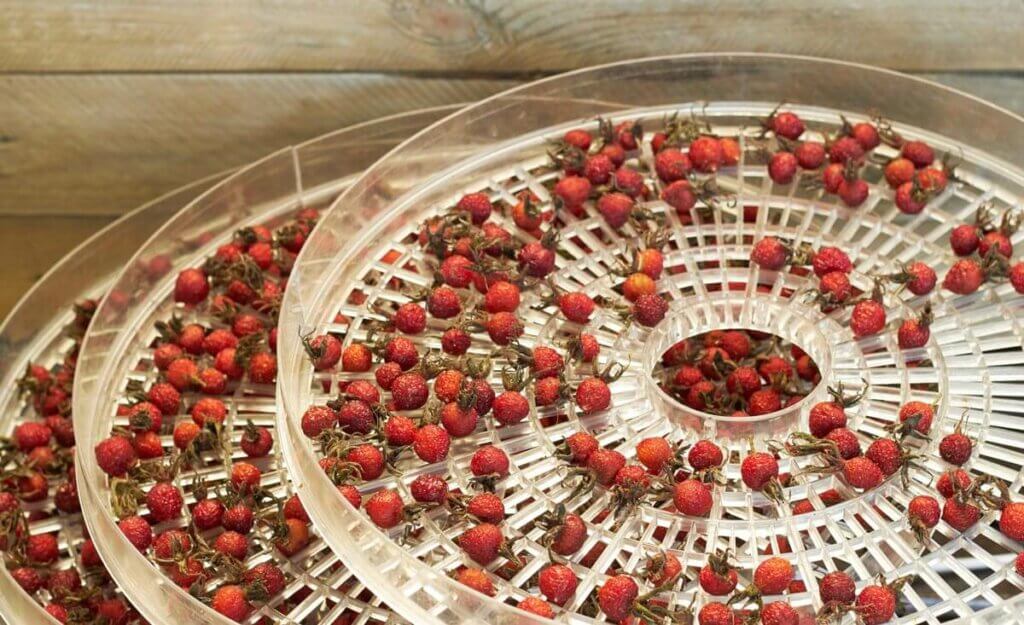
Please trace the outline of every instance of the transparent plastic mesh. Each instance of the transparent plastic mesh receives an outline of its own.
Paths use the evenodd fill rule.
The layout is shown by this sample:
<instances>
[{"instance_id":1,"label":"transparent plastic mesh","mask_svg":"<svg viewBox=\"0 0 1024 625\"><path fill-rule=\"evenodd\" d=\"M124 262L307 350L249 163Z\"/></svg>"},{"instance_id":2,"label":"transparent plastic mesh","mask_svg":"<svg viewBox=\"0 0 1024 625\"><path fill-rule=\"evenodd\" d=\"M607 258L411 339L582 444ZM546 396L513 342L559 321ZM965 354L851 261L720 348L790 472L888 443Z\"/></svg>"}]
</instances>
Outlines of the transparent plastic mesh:
<instances>
[{"instance_id":1,"label":"transparent plastic mesh","mask_svg":"<svg viewBox=\"0 0 1024 625\"><path fill-rule=\"evenodd\" d=\"M935 319L926 347L900 351L892 329L860 340L851 335L847 310L825 314L798 295L817 284L806 272L764 271L749 262L752 243L770 234L791 243L841 247L854 259L853 285L870 292L869 274L892 273L911 260L922 260L942 276L955 259L948 247L949 231L988 205L998 216L1019 205L1024 177L1008 163L1024 155L1023 120L965 95L897 74L843 64L782 57L734 55L653 59L586 70L535 83L483 102L421 133L370 169L336 204L300 258L281 315L280 376L284 407L278 426L306 508L329 544L368 586L414 623L542 623L512 606L537 591L536 575L549 561L539 517L562 506L584 517L587 542L567 559L580 585L555 618L568 622L605 622L590 598L614 570L635 574L650 556L667 549L684 564L682 580L658 595L673 610L708 601L696 586L696 572L716 550L731 550L744 585L755 565L769 553L788 559L807 588L784 597L807 616L822 607L816 583L828 571L847 570L862 588L876 577L916 576L902 592L906 610L899 622L998 621L1010 614L1024 581L1014 572L1012 559L1020 548L986 518L963 534L940 522L924 552L906 521L906 504L912 496L932 491L931 477L944 469L934 446L961 421L977 442L968 470L1006 480L1014 498L1021 496L1020 411L1020 296L1007 284L988 285L964 298L936 290L930 297ZM403 526L384 533L341 497L317 463L319 449L298 426L306 407L333 399L339 384L373 374L314 372L295 337L328 332L362 343L382 310L408 300L408 288L431 286L436 265L416 239L423 220L450 207L466 192L481 191L511 206L526 188L549 206L549 143L574 126L596 130L595 115L656 128L671 113L705 119L717 135L754 137L762 120L783 100L808 123L811 139L837 132L841 113L854 122L880 113L906 138L919 138L962 161L953 183L918 215L900 214L876 164L866 176L871 191L865 204L851 211L812 183L772 184L763 157L752 150L716 176L722 196L713 209L700 203L684 221L657 198L639 204L664 218L668 239L659 291L670 303L668 318L652 330L624 322L610 309L599 308L586 326L601 344L601 364L620 363L626 373L612 384L612 408L587 416L571 404L539 409L528 392L530 415L518 425L499 427L488 418L468 437L453 440L447 459L432 465L404 455L393 472L358 487L366 495L390 487L410 501L408 486L421 473L441 474L455 490L473 492L468 460L482 444L496 445L511 458L510 473L495 486L507 510L502 527L524 565L510 570L500 557L488 569L496 594L487 598L448 577L471 562L455 541L470 523L438 508L420 518L410 539ZM862 442L884 433L901 404L911 399L937 404L933 438L919 444L923 467L904 486L898 475L864 494L832 475L802 474L810 460L782 458L782 470L802 476L784 490L789 502L810 501L811 511L798 515L750 489L717 487L709 519L689 518L654 504L621 518L609 513L610 492L580 495L556 450L568 435L585 429L632 460L636 442L654 436L688 444L709 435L731 450L723 471L735 480L743 451L806 426L808 408L840 382L867 395L847 413ZM704 331L734 327L768 331L796 341L816 358L823 380L803 402L776 414L739 420L696 413L661 393L649 376L667 345ZM615 271L636 238L630 224L614 231L588 202L579 216L559 211L560 250L552 280L558 287L611 297ZM541 303L539 292L523 292L523 346L558 345L580 329ZM884 302L890 322L917 314L925 301L904 291L887 295ZM424 335L410 336L424 351L437 348L438 321ZM470 354L490 354L486 334L475 334ZM647 141L636 156L638 170L653 169ZM836 489L845 501L826 507L821 494ZM569 364L565 376L576 383L587 373ZM483 136L492 141L467 158L466 150ZM505 214L493 217L524 239ZM875 152L883 159L896 153L884 146ZM744 208L756 208L756 219L744 219ZM499 371L489 381L499 390Z\"/></svg>"},{"instance_id":2,"label":"transparent plastic mesh","mask_svg":"<svg viewBox=\"0 0 1024 625\"><path fill-rule=\"evenodd\" d=\"M151 559L134 548L120 532L112 503L111 482L99 467L92 449L116 427L127 425L127 417L118 415L118 406L130 401L131 389L148 386L157 377L152 348L159 334L154 323L178 315L184 323L195 321L208 326L224 327L207 308L186 309L174 303L172 294L178 270L199 266L240 229L259 224L274 228L305 207L321 207L333 200L352 178L392 146L452 109L438 108L392 117L352 127L274 154L234 174L182 210L147 242L115 283L113 293L100 306L82 348L76 382L79 470L83 504L94 512L85 520L112 575L150 623L232 623L178 586ZM285 590L257 604L246 623L384 623L396 618L345 568L314 532L304 549L288 557L275 547L268 526L256 525L244 565L248 567L267 561L276 563L286 575ZM178 472L172 483L183 492L186 505L181 518L155 526L154 533L174 527L187 528L198 483L210 491L223 487L232 462L246 458L238 446L248 424L273 428L275 421L275 385L242 381L230 384L227 394L218 397L229 407L223 430L232 450L231 458L205 451L195 469ZM277 443L268 456L251 460L262 472L261 486L282 502L291 495L293 486L281 460ZM175 420L191 420L185 414L165 417L161 438L168 457L176 453L171 433ZM151 267L154 259L167 260L168 270L147 284L133 267ZM198 393L185 393L181 405L190 407ZM273 502L255 510L258 515L274 513Z\"/></svg>"},{"instance_id":3,"label":"transparent plastic mesh","mask_svg":"<svg viewBox=\"0 0 1024 625\"><path fill-rule=\"evenodd\" d=\"M68 333L68 327L75 321L74 304L85 300L100 297L128 258L153 232L185 204L223 177L222 174L180 188L133 211L89 238L52 267L15 306L0 328L0 378L3 382L0 399L2 430L8 437L19 423L39 421L41 417L18 383L31 363L41 365L54 372L77 342ZM111 596L116 596L117 588L87 567L80 558L84 539L84 524L80 514L61 512L56 509L53 496L65 478L55 475L50 477L45 498L24 504L24 513L30 515L29 534L56 533L60 550L59 559L51 566L57 570L75 569L82 579ZM0 614L10 623L40 622L57 623L41 608L53 598L46 588L30 596L12 579L9 568L18 565L10 560L0 574Z\"/></svg>"}]
</instances>

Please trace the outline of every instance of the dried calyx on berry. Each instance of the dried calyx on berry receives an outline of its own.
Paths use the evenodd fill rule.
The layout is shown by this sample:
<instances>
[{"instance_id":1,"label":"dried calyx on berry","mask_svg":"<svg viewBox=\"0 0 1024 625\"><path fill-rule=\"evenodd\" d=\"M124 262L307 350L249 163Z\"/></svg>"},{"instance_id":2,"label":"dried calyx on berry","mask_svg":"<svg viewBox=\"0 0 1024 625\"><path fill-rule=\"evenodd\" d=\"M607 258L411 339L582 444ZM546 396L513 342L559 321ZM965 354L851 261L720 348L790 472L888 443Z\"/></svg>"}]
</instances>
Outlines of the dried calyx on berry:
<instances>
[{"instance_id":1,"label":"dried calyx on berry","mask_svg":"<svg viewBox=\"0 0 1024 625\"><path fill-rule=\"evenodd\" d=\"M751 252L750 261L768 270L782 270L786 265L805 266L811 263L815 255L814 247L809 243L803 242L796 246L768 235L754 244Z\"/></svg>"},{"instance_id":2,"label":"dried calyx on berry","mask_svg":"<svg viewBox=\"0 0 1024 625\"><path fill-rule=\"evenodd\" d=\"M647 256L653 253L657 253L659 261L662 259L661 250L667 245L670 231L667 227L662 226L657 228L644 231L639 238L641 244L637 245L631 244L627 256L628 260L621 258L617 258L617 265L611 272L620 276L628 276L639 272L648 274L653 279L657 279L661 270L654 272L658 275L650 275L651 269L648 265Z\"/></svg>"},{"instance_id":3,"label":"dried calyx on berry","mask_svg":"<svg viewBox=\"0 0 1024 625\"><path fill-rule=\"evenodd\" d=\"M521 365L505 364L501 370L501 377L503 388L508 391L513 391L520 392L535 380L527 368Z\"/></svg>"},{"instance_id":4,"label":"dried calyx on berry","mask_svg":"<svg viewBox=\"0 0 1024 625\"><path fill-rule=\"evenodd\" d=\"M885 431L902 443L908 437L924 440L929 440L928 432L935 414L940 406L942 397L938 395L930 405L922 402L913 402L906 404L900 412L899 418L884 427ZM914 409L904 414L907 406L914 406Z\"/></svg>"},{"instance_id":5,"label":"dried calyx on berry","mask_svg":"<svg viewBox=\"0 0 1024 625\"><path fill-rule=\"evenodd\" d=\"M552 562L558 562L558 556L568 556L578 551L586 540L587 528L581 517L577 514L568 512L564 504L558 504L555 509L544 514L537 519L536 526L545 531L538 542L547 548L549 557Z\"/></svg>"},{"instance_id":6,"label":"dried calyx on berry","mask_svg":"<svg viewBox=\"0 0 1024 625\"><path fill-rule=\"evenodd\" d=\"M982 511L1002 510L1012 501L1009 486L1003 481L991 475L985 474L973 479L969 486L965 487L957 480L952 480L953 498L961 503L969 503L976 506Z\"/></svg>"},{"instance_id":7,"label":"dried calyx on berry","mask_svg":"<svg viewBox=\"0 0 1024 625\"><path fill-rule=\"evenodd\" d=\"M845 408L851 407L857 404L864 399L869 391L869 385L866 379L861 378L861 387L858 392L851 394L847 394L845 384L840 380L835 387L828 387L827 392L833 398L833 402Z\"/></svg>"},{"instance_id":8,"label":"dried calyx on berry","mask_svg":"<svg viewBox=\"0 0 1024 625\"><path fill-rule=\"evenodd\" d=\"M712 128L707 120L698 118L695 111L691 111L688 118L681 117L678 112L674 111L663 119L664 137L661 147L681 147L689 144L702 135L712 133Z\"/></svg>"},{"instance_id":9,"label":"dried calyx on berry","mask_svg":"<svg viewBox=\"0 0 1024 625\"><path fill-rule=\"evenodd\" d=\"M692 605L676 609L670 609L665 601L659 600L657 596L668 590L675 584L676 578L672 578L666 582L642 594L639 593L639 587L632 577L624 574L617 574L608 579L605 584L596 590L596 605L609 618L615 621L623 621L635 616L640 622L655 623L691 623L693 619Z\"/></svg>"}]
</instances>

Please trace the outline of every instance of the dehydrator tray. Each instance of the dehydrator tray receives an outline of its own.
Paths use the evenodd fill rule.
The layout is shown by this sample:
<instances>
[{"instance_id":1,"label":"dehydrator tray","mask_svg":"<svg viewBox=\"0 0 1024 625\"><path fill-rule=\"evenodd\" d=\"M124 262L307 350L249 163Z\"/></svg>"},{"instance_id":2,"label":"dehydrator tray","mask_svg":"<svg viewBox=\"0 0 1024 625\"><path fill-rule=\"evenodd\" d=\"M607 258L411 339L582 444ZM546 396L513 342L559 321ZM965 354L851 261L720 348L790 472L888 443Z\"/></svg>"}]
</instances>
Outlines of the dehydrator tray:
<instances>
[{"instance_id":1,"label":"dehydrator tray","mask_svg":"<svg viewBox=\"0 0 1024 625\"><path fill-rule=\"evenodd\" d=\"M648 59L585 70L533 83L482 102L422 132L369 169L335 204L309 242L292 275L281 317L278 432L307 510L327 543L362 581L397 611L415 623L616 622L628 617L651 622L740 617L770 623L813 618L905 623L1014 620L1023 579L1015 570L1021 491L1021 298L1013 281L1024 155L1024 120L964 94L895 73L842 63L764 55L701 55ZM786 397L738 397L720 411L721 385L689 397L665 384L684 365L713 380L746 363L757 369L773 356L791 358L807 379L756 371L758 387ZM314 368L299 338L332 335L362 358L352 367ZM844 428L811 426L811 409L834 398L845 405ZM741 358L722 352L721 331L740 330L765 352ZM637 249L661 249L664 266L649 286L638 278ZM595 307L585 324L568 321L561 296L583 292ZM797 168L790 157L804 143L820 143L821 165ZM502 399L501 415L476 401L485 390L465 379L482 380ZM568 176L592 178L583 202L557 183ZM441 338L456 325L471 339L463 357ZM702 438L719 446L722 463L690 456ZM595 365L580 361L582 331L601 347ZM974 226L984 252L962 249L962 225ZM735 588L712 595L707 577L732 575ZM662 448L671 443L658 471L637 445ZM602 450L595 461L575 447L582 432ZM585 536L573 549L551 549L569 529ZM576 585L563 597L553 587L554 567ZM376 447L389 466L368 468L366 446ZM625 161L621 180L610 173L600 154ZM935 285L907 284L923 268L934 273ZM704 490L678 493L686 479L702 481ZM456 150L471 140L481 144L472 157ZM443 260L463 255L462 275ZM682 513L708 495L706 510ZM537 371L539 346L551 368ZM796 344L802 351L780 353L780 342ZM679 342L717 332L686 349ZM790 113L807 127L792 133ZM661 156L667 145L687 156ZM466 412L479 407L475 428Z\"/></svg>"},{"instance_id":2,"label":"dehydrator tray","mask_svg":"<svg viewBox=\"0 0 1024 625\"><path fill-rule=\"evenodd\" d=\"M6 447L4 471L25 478L26 464L33 457L31 450L20 451L14 433L20 424L47 423L41 412L57 419L70 419L69 397L77 347L96 300L102 296L116 274L138 246L176 211L225 175L221 174L177 189L135 210L92 236L55 264L15 306L0 328L0 369L3 430L10 444ZM5 529L25 528L28 535L51 535L56 538L57 558L53 563L34 562L25 552L26 545L16 541L6 545L5 566L0 575L0 614L7 623L54 623L62 608L50 607L58 614L52 615L45 611L66 589L84 598L87 594L116 603L122 597L95 560L95 552L85 546L88 536L79 510L73 476L66 465L73 463L73 440L69 420L54 423L61 436L51 436L44 444L58 460L50 471L41 471L47 488L23 491L16 482L9 491L20 495L20 510L5 510ZM35 385L24 384L29 367L38 367ZM63 571L49 581L44 569ZM34 397L41 397L37 408ZM80 612L80 623L87 617ZM92 553L83 556L83 548Z\"/></svg>"},{"instance_id":3,"label":"dehydrator tray","mask_svg":"<svg viewBox=\"0 0 1024 625\"><path fill-rule=\"evenodd\" d=\"M289 267L321 210L360 172L395 144L453 109L437 108L371 121L278 152L233 174L170 219L138 252L113 287L125 297L103 300L82 346L76 382L79 478L83 505L92 511L85 521L112 576L149 623L396 623L396 617L346 569L317 536L297 501L289 501L293 486L281 461L274 428L275 400L272 359L278 290L285 286ZM240 372L216 376L214 354L202 351L217 341L228 341L242 356L225 360ZM181 275L199 269L209 278L210 297L182 297ZM172 343L173 360L186 360L203 368L182 375L178 365L168 366L154 347ZM234 489L230 475L240 465L257 475L258 487ZM229 509L211 526L209 511L194 514L199 500L220 501ZM156 280L140 284L132 266L163 267ZM132 457L123 468L107 473L112 450ZM190 414L197 403L208 408L213 402L223 411L220 420L207 411L201 419ZM180 401L170 407L167 381L180 385ZM244 554L225 546L224 533L241 542ZM188 341L197 324L203 328L198 343ZM258 375L255 363L257 353L264 363ZM151 406L165 407L154 417Z\"/></svg>"}]
</instances>

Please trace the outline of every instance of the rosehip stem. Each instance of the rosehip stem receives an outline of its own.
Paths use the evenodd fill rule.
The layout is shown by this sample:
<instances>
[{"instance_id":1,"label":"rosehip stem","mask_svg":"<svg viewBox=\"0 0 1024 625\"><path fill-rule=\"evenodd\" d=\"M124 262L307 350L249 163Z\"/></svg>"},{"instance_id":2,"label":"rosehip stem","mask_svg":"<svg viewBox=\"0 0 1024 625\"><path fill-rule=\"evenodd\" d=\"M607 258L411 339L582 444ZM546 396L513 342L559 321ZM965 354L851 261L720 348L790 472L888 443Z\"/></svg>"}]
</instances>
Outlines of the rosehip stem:
<instances>
[{"instance_id":1,"label":"rosehip stem","mask_svg":"<svg viewBox=\"0 0 1024 625\"><path fill-rule=\"evenodd\" d=\"M786 500L783 487L777 477L773 477L766 483L762 489L762 493L771 501L781 504L786 503Z\"/></svg>"},{"instance_id":2,"label":"rosehip stem","mask_svg":"<svg viewBox=\"0 0 1024 625\"><path fill-rule=\"evenodd\" d=\"M520 366L505 365L502 369L501 375L504 388L510 391L520 391L528 386L533 379L532 375L527 374L526 370Z\"/></svg>"},{"instance_id":3,"label":"rosehip stem","mask_svg":"<svg viewBox=\"0 0 1024 625\"><path fill-rule=\"evenodd\" d=\"M476 476L470 480L470 484L488 492L494 492L496 489L496 484L501 478L500 474L494 474Z\"/></svg>"},{"instance_id":4,"label":"rosehip stem","mask_svg":"<svg viewBox=\"0 0 1024 625\"><path fill-rule=\"evenodd\" d=\"M575 477L581 478L579 482L574 488L570 495L569 499L574 499L578 496L584 493L592 490L596 482L596 477L593 472L588 469L582 468L576 468L569 471L569 475L566 479L571 479Z\"/></svg>"},{"instance_id":5,"label":"rosehip stem","mask_svg":"<svg viewBox=\"0 0 1024 625\"><path fill-rule=\"evenodd\" d=\"M861 378L862 388L856 395L846 395L844 385L842 381L838 382L837 387L829 387L827 390L829 395L833 397L833 401L845 408L855 405L864 399L869 389L869 384L865 378Z\"/></svg>"},{"instance_id":6,"label":"rosehip stem","mask_svg":"<svg viewBox=\"0 0 1024 625\"><path fill-rule=\"evenodd\" d=\"M901 461L900 472L901 482L904 488L908 488L910 484L910 469L916 469L925 472L931 475L928 469L923 465L914 461L922 457L921 455L902 452L904 446L900 445L901 453Z\"/></svg>"},{"instance_id":7,"label":"rosehip stem","mask_svg":"<svg viewBox=\"0 0 1024 625\"><path fill-rule=\"evenodd\" d=\"M724 550L716 550L716 552L708 556L707 564L716 575L723 577L727 576L731 569L731 567L728 562L731 550L729 548Z\"/></svg>"},{"instance_id":8,"label":"rosehip stem","mask_svg":"<svg viewBox=\"0 0 1024 625\"><path fill-rule=\"evenodd\" d=\"M788 454L793 457L806 456L821 453L831 457L838 457L839 453L838 446L835 442L830 440L817 438L810 434L801 432L794 432L789 437L783 447Z\"/></svg>"},{"instance_id":9,"label":"rosehip stem","mask_svg":"<svg viewBox=\"0 0 1024 625\"><path fill-rule=\"evenodd\" d=\"M727 605L733 605L734 603L747 602L753 602L757 604L759 611L763 606L762 594L759 588L754 584L750 584L741 591L733 594L727 601Z\"/></svg>"},{"instance_id":10,"label":"rosehip stem","mask_svg":"<svg viewBox=\"0 0 1024 625\"><path fill-rule=\"evenodd\" d=\"M814 621L819 625L825 625L829 623L837 623L841 621L844 615L851 612L855 612L855 607L834 601L826 604L816 616Z\"/></svg>"},{"instance_id":11,"label":"rosehip stem","mask_svg":"<svg viewBox=\"0 0 1024 625\"><path fill-rule=\"evenodd\" d=\"M1010 500L1010 492L1006 483L988 474L979 476L967 490L965 496L977 502L982 509L989 510L1002 509Z\"/></svg>"},{"instance_id":12,"label":"rosehip stem","mask_svg":"<svg viewBox=\"0 0 1024 625\"><path fill-rule=\"evenodd\" d=\"M514 540L510 541L503 541L499 548L498 553L509 561L515 569L521 569L524 564L518 555L514 550Z\"/></svg>"}]
</instances>

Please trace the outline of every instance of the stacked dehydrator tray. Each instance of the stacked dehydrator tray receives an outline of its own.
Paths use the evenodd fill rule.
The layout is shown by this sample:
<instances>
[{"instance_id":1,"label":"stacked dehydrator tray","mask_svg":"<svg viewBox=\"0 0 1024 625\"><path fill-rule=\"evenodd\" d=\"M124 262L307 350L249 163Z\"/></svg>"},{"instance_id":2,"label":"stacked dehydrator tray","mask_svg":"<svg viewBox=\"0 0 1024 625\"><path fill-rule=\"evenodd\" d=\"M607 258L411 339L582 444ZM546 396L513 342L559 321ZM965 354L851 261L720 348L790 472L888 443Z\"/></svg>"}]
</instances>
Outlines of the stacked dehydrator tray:
<instances>
[{"instance_id":1,"label":"stacked dehydrator tray","mask_svg":"<svg viewBox=\"0 0 1024 625\"><path fill-rule=\"evenodd\" d=\"M0 609L8 623L296 624L745 623L1019 622L1024 546L1023 264L1019 264L1024 119L960 92L892 72L836 62L765 55L699 55L646 59L582 70L531 83L466 107L421 111L344 129L171 194L130 214L71 253L26 296L0 329L6 479L0 504L5 533Z\"/></svg>"}]
</instances>

